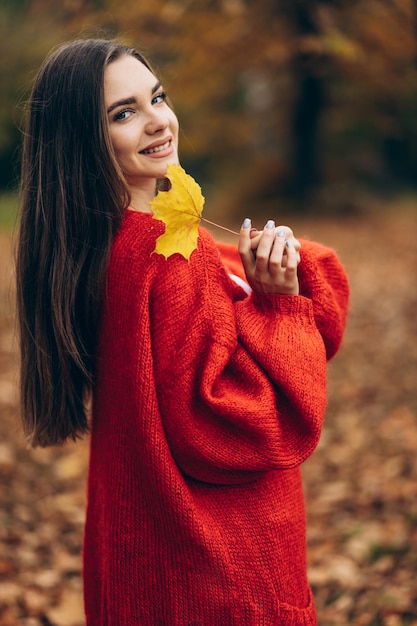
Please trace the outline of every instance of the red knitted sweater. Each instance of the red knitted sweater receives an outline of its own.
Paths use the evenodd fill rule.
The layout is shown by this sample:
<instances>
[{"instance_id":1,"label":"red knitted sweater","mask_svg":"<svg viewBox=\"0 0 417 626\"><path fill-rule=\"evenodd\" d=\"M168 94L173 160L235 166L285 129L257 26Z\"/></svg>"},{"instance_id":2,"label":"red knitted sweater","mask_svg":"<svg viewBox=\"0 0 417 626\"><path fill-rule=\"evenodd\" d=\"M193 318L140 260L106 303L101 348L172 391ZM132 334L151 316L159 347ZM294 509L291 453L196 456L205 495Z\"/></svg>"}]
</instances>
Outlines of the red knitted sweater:
<instances>
[{"instance_id":1,"label":"red knitted sweater","mask_svg":"<svg viewBox=\"0 0 417 626\"><path fill-rule=\"evenodd\" d=\"M198 246L188 262L178 254L167 259L152 252L165 226L148 214L127 211L112 251L98 345L84 557L85 602L88 626L311 626L316 624L314 605L306 575L305 516L299 465L312 453L319 440L326 400L326 356L331 357L339 347L345 322L348 294L347 278L333 251L319 245L303 241L299 274L302 296L247 294L229 278L226 268L243 276L238 255L231 246L216 245L210 235L201 228Z\"/></svg>"}]
</instances>

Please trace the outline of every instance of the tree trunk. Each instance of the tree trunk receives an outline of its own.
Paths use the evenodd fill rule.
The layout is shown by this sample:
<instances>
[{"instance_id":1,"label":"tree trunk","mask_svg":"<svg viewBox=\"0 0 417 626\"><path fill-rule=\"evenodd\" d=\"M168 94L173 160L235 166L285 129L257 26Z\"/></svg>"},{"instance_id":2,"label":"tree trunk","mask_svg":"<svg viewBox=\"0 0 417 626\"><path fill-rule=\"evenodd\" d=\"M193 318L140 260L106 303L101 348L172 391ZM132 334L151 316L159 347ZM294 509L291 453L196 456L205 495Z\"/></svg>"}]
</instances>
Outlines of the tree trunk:
<instances>
[{"instance_id":1,"label":"tree trunk","mask_svg":"<svg viewBox=\"0 0 417 626\"><path fill-rule=\"evenodd\" d=\"M290 188L291 194L300 200L307 199L311 191L321 183L320 124L326 101L326 84L324 70L328 60L321 51L320 40L320 31L317 16L318 3L313 0L293 0L289 9L289 17L294 31L296 44L294 53L292 69L295 89L295 93L290 125L292 134L291 147L292 155L291 159Z\"/></svg>"}]
</instances>

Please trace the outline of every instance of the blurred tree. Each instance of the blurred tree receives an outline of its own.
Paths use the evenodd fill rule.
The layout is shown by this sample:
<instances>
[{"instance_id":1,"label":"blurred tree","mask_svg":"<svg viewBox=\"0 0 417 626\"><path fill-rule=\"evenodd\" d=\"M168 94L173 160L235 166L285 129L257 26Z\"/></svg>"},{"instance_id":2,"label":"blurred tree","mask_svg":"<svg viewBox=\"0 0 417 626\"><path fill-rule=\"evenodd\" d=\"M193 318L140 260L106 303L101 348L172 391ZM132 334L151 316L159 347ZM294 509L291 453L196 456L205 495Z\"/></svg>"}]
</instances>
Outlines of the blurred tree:
<instances>
[{"instance_id":1,"label":"blurred tree","mask_svg":"<svg viewBox=\"0 0 417 626\"><path fill-rule=\"evenodd\" d=\"M414 0L283 0L279 3L273 0L159 0L138 4L133 0L118 4L117 0L105 0L100 21L148 51L162 69L181 120L184 133L182 148L183 156L202 176L232 181L242 190L238 202L249 196L269 198L282 194L285 189L308 202L310 191L325 181L349 180L353 175L365 180L387 181L387 174L395 181L415 181L416 96L415 69L416 21Z\"/></svg>"},{"instance_id":2,"label":"blurred tree","mask_svg":"<svg viewBox=\"0 0 417 626\"><path fill-rule=\"evenodd\" d=\"M0 152L7 161L15 138L12 110L31 67L36 67L47 49L60 40L84 34L117 36L149 55L168 88L182 125L181 156L184 165L206 185L215 179L220 188L229 187L228 201L244 210L243 204L274 200L288 193L309 204L313 189L355 181L374 184L416 183L417 93L416 76L417 0L220 0L123 0L63 0L58 4L48 0L5 0L0 10L0 43L7 52L0 55L0 75L4 97L0 104Z\"/></svg>"},{"instance_id":3,"label":"blurred tree","mask_svg":"<svg viewBox=\"0 0 417 626\"><path fill-rule=\"evenodd\" d=\"M292 148L293 156L290 178L290 189L295 196L302 199L321 182L320 120L323 114L326 102L326 91L328 87L328 78L326 69L329 63L329 56L322 43L322 36L320 18L320 9L324 4L313 0L289 0L285 1L286 17L291 27L294 40L291 67L296 93L294 100L291 124L293 144Z\"/></svg>"},{"instance_id":4,"label":"blurred tree","mask_svg":"<svg viewBox=\"0 0 417 626\"><path fill-rule=\"evenodd\" d=\"M328 47L342 53L335 55L339 75L343 77L344 86L340 87L335 97L346 96L346 101L334 107L333 128L334 137L344 146L350 160L354 160L355 154L360 156L353 165L354 171L349 173L372 178L377 172L377 181L379 185L387 181L415 184L417 180L417 156L415 148L417 137L417 77L416 72L417 28L417 3L413 0L386 0L382 2L357 0L353 9L349 3L343 3L338 19L340 25L337 31L334 27L335 17L333 13L333 23L328 23L327 36ZM350 137L355 145L349 145Z\"/></svg>"},{"instance_id":5,"label":"blurred tree","mask_svg":"<svg viewBox=\"0 0 417 626\"><path fill-rule=\"evenodd\" d=\"M1 87L0 98L0 189L16 187L19 175L19 148L21 140L21 121L26 99L30 89L32 80L41 62L49 50L59 42L69 37L73 37L75 33L71 31L71 25L78 15L86 15L93 9L100 9L103 0L62 0L58 3L48 0L1 0L0 9L0 83Z\"/></svg>"},{"instance_id":6,"label":"blurred tree","mask_svg":"<svg viewBox=\"0 0 417 626\"><path fill-rule=\"evenodd\" d=\"M20 124L25 101L34 73L48 50L55 44L59 35L58 25L53 12L46 12L38 13L30 0L3 0L0 9L0 82L1 86L0 109L0 188L12 188L16 186L18 178L18 147L20 143Z\"/></svg>"}]
</instances>

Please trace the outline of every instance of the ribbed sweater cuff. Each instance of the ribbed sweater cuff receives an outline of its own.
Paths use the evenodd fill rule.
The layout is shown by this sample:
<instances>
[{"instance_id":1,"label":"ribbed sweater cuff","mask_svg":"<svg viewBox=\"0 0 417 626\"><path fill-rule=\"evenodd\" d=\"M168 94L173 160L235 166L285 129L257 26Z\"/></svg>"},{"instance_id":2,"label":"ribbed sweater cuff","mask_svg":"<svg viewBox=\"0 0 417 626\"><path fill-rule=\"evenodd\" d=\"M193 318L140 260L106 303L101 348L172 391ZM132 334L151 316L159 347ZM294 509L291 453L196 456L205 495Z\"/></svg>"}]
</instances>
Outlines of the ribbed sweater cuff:
<instances>
[{"instance_id":1,"label":"ribbed sweater cuff","mask_svg":"<svg viewBox=\"0 0 417 626\"><path fill-rule=\"evenodd\" d=\"M290 315L297 315L306 316L314 324L314 320L313 305L311 299L301 295L266 294L261 294L256 292L252 292L250 299L255 308L264 315L276 316L277 314Z\"/></svg>"}]
</instances>

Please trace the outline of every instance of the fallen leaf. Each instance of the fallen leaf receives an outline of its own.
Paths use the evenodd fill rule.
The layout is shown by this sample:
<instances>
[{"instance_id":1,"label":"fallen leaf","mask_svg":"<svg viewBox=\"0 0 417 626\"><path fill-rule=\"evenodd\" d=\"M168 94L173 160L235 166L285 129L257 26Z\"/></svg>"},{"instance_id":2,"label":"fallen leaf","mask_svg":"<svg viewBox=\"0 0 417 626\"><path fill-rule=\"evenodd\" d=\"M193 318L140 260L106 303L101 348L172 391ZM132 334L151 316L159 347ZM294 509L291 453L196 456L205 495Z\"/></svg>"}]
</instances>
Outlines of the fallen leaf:
<instances>
[{"instance_id":1,"label":"fallen leaf","mask_svg":"<svg viewBox=\"0 0 417 626\"><path fill-rule=\"evenodd\" d=\"M58 626L82 626L85 622L82 593L78 591L70 589L63 592L59 605L52 608L47 611L47 619Z\"/></svg>"},{"instance_id":2,"label":"fallen leaf","mask_svg":"<svg viewBox=\"0 0 417 626\"><path fill-rule=\"evenodd\" d=\"M191 176L179 165L169 164L166 177L171 181L171 188L167 191L159 191L151 203L151 208L155 218L165 223L165 232L157 240L154 252L161 254L167 258L176 253L181 254L187 261L197 246L198 234L198 228L204 204L204 199L199 186Z\"/></svg>"},{"instance_id":3,"label":"fallen leaf","mask_svg":"<svg viewBox=\"0 0 417 626\"><path fill-rule=\"evenodd\" d=\"M79 453L80 447L78 449L67 455L60 457L54 464L54 470L57 478L63 480L73 480L81 476L86 473L85 460Z\"/></svg>"}]
</instances>

